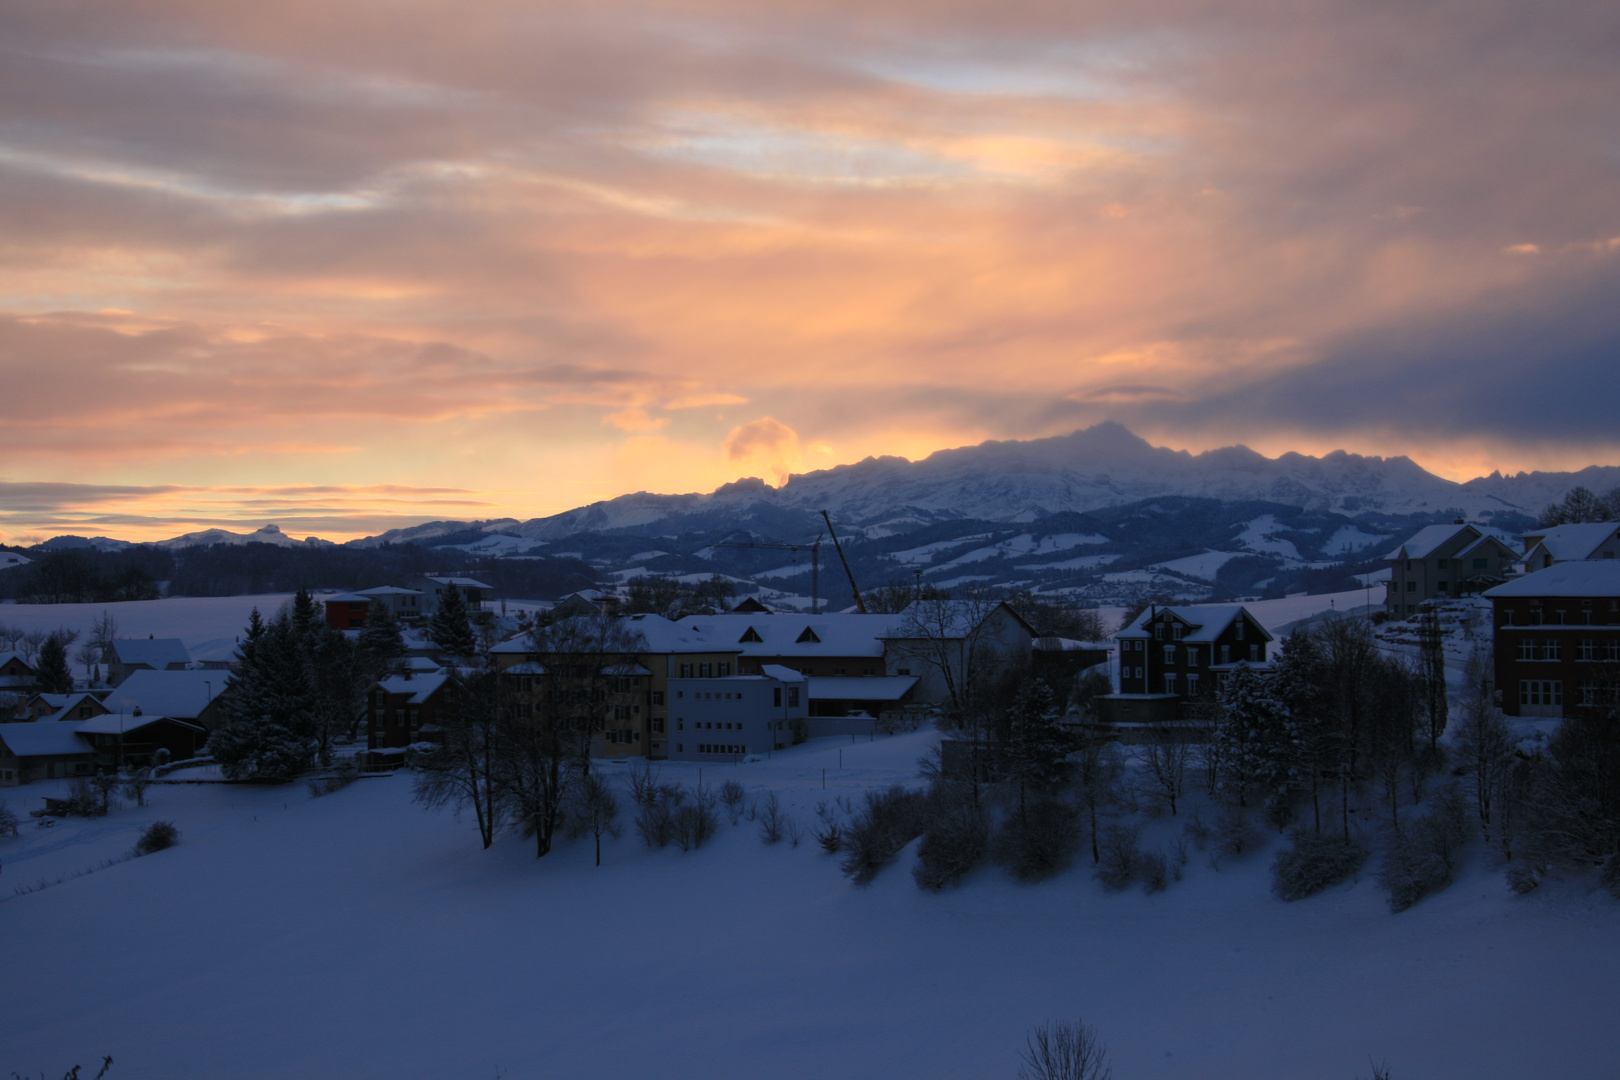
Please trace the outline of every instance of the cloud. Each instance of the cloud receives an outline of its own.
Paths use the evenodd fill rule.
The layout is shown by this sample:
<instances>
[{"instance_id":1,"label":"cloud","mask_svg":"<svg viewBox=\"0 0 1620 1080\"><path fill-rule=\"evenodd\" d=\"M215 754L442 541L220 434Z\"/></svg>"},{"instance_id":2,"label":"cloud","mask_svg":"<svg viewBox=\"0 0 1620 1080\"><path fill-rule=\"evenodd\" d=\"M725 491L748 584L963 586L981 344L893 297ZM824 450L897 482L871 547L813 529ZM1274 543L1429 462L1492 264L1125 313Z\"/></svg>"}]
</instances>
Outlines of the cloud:
<instances>
[{"instance_id":1,"label":"cloud","mask_svg":"<svg viewBox=\"0 0 1620 1080\"><path fill-rule=\"evenodd\" d=\"M800 438L794 430L772 417L766 416L735 428L726 437L723 448L728 463L759 471L775 482L773 486L782 486L801 463Z\"/></svg>"},{"instance_id":2,"label":"cloud","mask_svg":"<svg viewBox=\"0 0 1620 1080\"><path fill-rule=\"evenodd\" d=\"M1431 6L1151 0L1135 5L732 0L451 4L212 5L165 0L87 17L74 5L8 5L0 15L0 368L7 399L6 479L219 488L333 482L506 490L502 505L554 508L663 482L712 487L744 464L774 478L797 466L791 443L764 438L738 459L732 437L764 413L840 459L1047 433L1115 417L1177 444L1305 434L1371 452L1416 427L1450 441L1486 439L1527 462L1567 447L1606 447L1616 393L1602 366L1620 197L1612 139L1620 107L1616 6L1579 0L1527 15L1509 0Z\"/></svg>"}]
</instances>

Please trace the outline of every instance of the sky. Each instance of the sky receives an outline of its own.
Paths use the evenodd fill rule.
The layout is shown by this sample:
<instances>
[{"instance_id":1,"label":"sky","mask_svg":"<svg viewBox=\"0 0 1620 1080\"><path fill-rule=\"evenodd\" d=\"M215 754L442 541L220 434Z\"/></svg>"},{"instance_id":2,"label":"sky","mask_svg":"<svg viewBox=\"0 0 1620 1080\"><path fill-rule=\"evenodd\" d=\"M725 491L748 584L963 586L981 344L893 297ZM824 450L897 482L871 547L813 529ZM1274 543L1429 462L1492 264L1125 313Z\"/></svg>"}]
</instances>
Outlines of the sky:
<instances>
[{"instance_id":1,"label":"sky","mask_svg":"<svg viewBox=\"0 0 1620 1080\"><path fill-rule=\"evenodd\" d=\"M0 1L0 541L25 542L64 532L151 540L210 525L344 539L426 519L540 516L630 491L699 492L745 475L779 484L793 471L1119 421L1160 446L1406 454L1445 477L1620 461L1620 6L1609 2L1063 2L708 0L669 3L368 0L104 3Z\"/></svg>"}]
</instances>

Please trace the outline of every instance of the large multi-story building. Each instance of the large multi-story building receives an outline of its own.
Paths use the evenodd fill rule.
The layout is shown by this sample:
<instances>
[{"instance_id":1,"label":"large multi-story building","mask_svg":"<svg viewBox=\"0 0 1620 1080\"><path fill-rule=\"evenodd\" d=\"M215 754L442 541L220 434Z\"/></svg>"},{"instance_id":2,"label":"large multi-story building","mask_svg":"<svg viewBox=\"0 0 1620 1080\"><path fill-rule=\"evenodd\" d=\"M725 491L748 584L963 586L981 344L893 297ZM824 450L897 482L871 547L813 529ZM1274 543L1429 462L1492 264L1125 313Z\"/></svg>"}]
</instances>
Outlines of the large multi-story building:
<instances>
[{"instance_id":1,"label":"large multi-story building","mask_svg":"<svg viewBox=\"0 0 1620 1080\"><path fill-rule=\"evenodd\" d=\"M1485 595L1493 605L1495 677L1503 711L1510 716L1563 717L1576 708L1613 708L1620 683L1620 560L1581 560L1554 564L1491 589Z\"/></svg>"},{"instance_id":2,"label":"large multi-story building","mask_svg":"<svg viewBox=\"0 0 1620 1080\"><path fill-rule=\"evenodd\" d=\"M1447 525L1428 525L1384 557L1392 568L1386 594L1386 610L1390 615L1403 617L1415 614L1423 602L1479 594L1511 577L1520 557L1505 535L1489 527L1474 525L1459 520Z\"/></svg>"}]
</instances>

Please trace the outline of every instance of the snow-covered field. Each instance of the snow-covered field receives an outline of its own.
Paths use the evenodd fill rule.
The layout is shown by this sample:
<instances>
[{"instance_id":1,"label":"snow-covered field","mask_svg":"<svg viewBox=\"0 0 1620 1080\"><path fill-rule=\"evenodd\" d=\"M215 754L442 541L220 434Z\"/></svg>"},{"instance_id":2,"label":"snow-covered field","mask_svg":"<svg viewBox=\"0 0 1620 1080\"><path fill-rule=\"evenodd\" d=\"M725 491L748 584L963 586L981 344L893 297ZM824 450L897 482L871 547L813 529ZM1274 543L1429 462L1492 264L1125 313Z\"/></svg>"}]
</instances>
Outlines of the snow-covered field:
<instances>
[{"instance_id":1,"label":"snow-covered field","mask_svg":"<svg viewBox=\"0 0 1620 1080\"><path fill-rule=\"evenodd\" d=\"M0 604L0 622L28 630L53 630L63 626L87 635L92 624L105 611L113 616L121 637L179 638L194 655L229 657L255 606L267 619L293 597L290 593L222 597L177 597L158 600L97 604Z\"/></svg>"},{"instance_id":2,"label":"snow-covered field","mask_svg":"<svg viewBox=\"0 0 1620 1080\"><path fill-rule=\"evenodd\" d=\"M115 1080L211 1078L770 1077L1012 1077L1027 1028L1046 1019L1082 1016L1100 1030L1120 1078L1345 1078L1368 1074L1368 1058L1387 1059L1400 1080L1613 1077L1620 1046L1611 1006L1620 993L1620 906L1584 884L1551 885L1515 898L1481 856L1451 889L1393 916L1370 879L1291 905L1268 895L1269 850L1216 871L1195 853L1184 881L1157 895L1105 893L1083 865L1044 885L1020 886L992 867L939 896L912 883L910 848L868 888L852 887L814 844L764 846L745 819L696 852L647 849L627 831L593 868L588 841L567 845L542 861L516 836L482 852L470 825L411 805L409 776L399 774L312 799L304 786L154 788L152 806L0 840L0 915L6 963L0 981L0 1071L51 1075L111 1053ZM821 740L756 764L704 767L706 786L734 777L756 792L777 789L801 822L827 797L910 776L933 735L921 732L867 744ZM184 835L178 847L14 896L11 887L66 876L126 850L148 820L173 819ZM667 764L663 779L696 783L697 765ZM45 785L4 794L36 806Z\"/></svg>"}]
</instances>

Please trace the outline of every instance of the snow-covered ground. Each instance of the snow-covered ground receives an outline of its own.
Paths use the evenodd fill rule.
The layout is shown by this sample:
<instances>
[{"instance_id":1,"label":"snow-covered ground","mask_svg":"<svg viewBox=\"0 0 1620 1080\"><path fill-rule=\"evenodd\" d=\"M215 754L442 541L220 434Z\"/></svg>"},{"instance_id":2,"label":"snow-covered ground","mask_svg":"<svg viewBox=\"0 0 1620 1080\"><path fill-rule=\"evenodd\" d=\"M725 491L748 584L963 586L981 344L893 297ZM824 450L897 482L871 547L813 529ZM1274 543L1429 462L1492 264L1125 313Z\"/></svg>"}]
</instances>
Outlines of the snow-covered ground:
<instances>
[{"instance_id":1,"label":"snow-covered ground","mask_svg":"<svg viewBox=\"0 0 1620 1080\"><path fill-rule=\"evenodd\" d=\"M1611 1005L1620 991L1620 907L1585 883L1552 884L1515 898L1480 855L1452 888L1394 916L1369 878L1294 905L1268 894L1269 849L1216 870L1195 853L1184 880L1158 895L1104 893L1083 864L1043 885L1022 886L990 867L940 896L916 888L910 848L868 888L852 887L813 842L765 847L745 819L698 851L649 850L627 831L593 867L589 842L570 843L542 861L516 836L481 852L470 824L414 807L406 774L311 798L304 786L154 788L151 806L0 840L0 917L7 960L0 981L0 1071L50 1075L111 1053L117 1080L344 1077L478 1079L493 1077L1012 1077L1027 1028L1048 1019L1082 1016L1101 1031L1120 1079L1365 1076L1369 1057L1390 1062L1397 1078L1609 1078L1620 1053ZM910 777L933 735L921 732L866 744L821 740L752 765L703 767L705 786L735 777L755 793L775 789L804 824L818 799ZM63 877L125 851L147 821L176 821L180 846L15 896L10 887ZM663 779L694 783L697 765L666 764ZM43 784L5 794L36 806Z\"/></svg>"},{"instance_id":2,"label":"snow-covered ground","mask_svg":"<svg viewBox=\"0 0 1620 1080\"><path fill-rule=\"evenodd\" d=\"M267 594L225 597L177 597L158 600L95 604L0 604L0 622L26 629L52 630L65 626L87 636L94 621L105 611L115 619L120 637L179 638L194 655L220 653L222 658L229 656L239 635L243 632L255 607L267 618L292 598L292 594Z\"/></svg>"}]
</instances>

